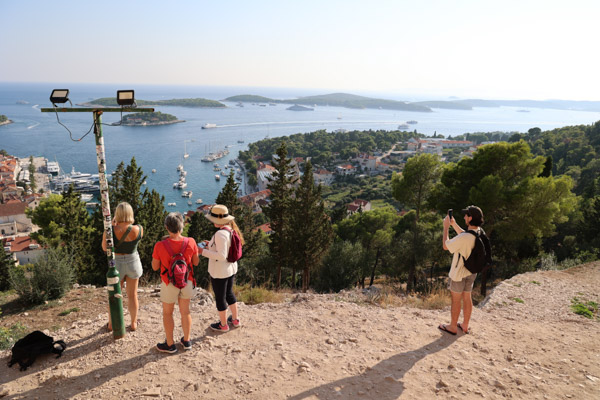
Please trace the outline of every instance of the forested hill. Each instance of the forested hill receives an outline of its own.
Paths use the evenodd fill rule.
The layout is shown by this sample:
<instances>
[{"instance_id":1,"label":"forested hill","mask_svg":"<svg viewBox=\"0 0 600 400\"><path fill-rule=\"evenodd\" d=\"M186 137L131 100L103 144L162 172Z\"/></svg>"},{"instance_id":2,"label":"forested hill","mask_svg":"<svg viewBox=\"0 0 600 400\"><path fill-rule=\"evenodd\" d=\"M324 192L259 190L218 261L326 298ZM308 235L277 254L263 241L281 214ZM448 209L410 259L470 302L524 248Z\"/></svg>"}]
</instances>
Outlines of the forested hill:
<instances>
[{"instance_id":1,"label":"forested hill","mask_svg":"<svg viewBox=\"0 0 600 400\"><path fill-rule=\"evenodd\" d=\"M224 104L218 101L201 98L191 98L189 99L181 99L159 100L142 100L136 99L137 106L170 106L193 107L193 108L200 107L219 108L226 107ZM87 103L82 104L80 105L87 106L119 107L116 101L116 98L98 98L100 99L93 100Z\"/></svg>"},{"instance_id":2,"label":"forested hill","mask_svg":"<svg viewBox=\"0 0 600 400\"><path fill-rule=\"evenodd\" d=\"M242 102L282 103L289 104L294 104L326 106L336 106L348 108L359 109L368 108L425 112L432 112L431 108L422 105L399 101L373 98L343 93L335 93L333 94L320 95L281 100L273 99L261 96L253 95L240 95L227 98L223 101Z\"/></svg>"}]
</instances>

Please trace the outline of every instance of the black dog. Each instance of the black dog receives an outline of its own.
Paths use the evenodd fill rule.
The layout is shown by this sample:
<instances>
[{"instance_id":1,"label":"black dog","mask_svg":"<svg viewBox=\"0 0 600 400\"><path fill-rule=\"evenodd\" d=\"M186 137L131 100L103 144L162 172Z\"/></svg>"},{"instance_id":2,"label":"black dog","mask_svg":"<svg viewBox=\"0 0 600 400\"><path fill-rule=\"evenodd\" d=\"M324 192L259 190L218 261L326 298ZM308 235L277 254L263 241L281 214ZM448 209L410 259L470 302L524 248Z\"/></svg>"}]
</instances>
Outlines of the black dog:
<instances>
[{"instance_id":1,"label":"black dog","mask_svg":"<svg viewBox=\"0 0 600 400\"><path fill-rule=\"evenodd\" d=\"M9 368L16 363L19 363L21 372L23 371L33 364L33 363L39 355L52 353L57 354L57 358L61 357L62 353L67 347L63 340L53 341L53 338L40 331L34 331L16 342L12 349L12 357L8 364ZM59 348L56 347L58 344Z\"/></svg>"}]
</instances>

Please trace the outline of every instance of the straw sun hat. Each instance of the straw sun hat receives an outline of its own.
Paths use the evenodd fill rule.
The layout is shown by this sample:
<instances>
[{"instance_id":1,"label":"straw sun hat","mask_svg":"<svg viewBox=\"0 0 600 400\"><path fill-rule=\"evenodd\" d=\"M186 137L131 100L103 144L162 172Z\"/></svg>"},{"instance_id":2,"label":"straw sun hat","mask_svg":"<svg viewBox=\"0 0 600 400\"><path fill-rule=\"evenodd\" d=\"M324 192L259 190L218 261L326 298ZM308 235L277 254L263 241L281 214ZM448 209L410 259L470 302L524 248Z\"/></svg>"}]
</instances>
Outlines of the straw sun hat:
<instances>
[{"instance_id":1,"label":"straw sun hat","mask_svg":"<svg viewBox=\"0 0 600 400\"><path fill-rule=\"evenodd\" d=\"M235 220L233 216L229 215L228 210L226 206L217 204L213 206L208 214L205 214L205 217L212 222L219 225L224 225L228 223L233 220Z\"/></svg>"}]
</instances>

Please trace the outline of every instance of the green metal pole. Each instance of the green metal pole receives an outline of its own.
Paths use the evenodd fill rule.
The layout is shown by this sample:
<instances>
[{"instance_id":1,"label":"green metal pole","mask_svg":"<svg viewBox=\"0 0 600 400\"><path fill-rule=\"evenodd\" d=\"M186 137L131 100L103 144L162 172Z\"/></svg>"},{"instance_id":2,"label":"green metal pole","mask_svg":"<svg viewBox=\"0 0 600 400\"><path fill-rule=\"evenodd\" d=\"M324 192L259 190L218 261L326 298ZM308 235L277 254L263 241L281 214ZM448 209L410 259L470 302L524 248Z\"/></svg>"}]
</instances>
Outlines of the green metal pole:
<instances>
[{"instance_id":1,"label":"green metal pole","mask_svg":"<svg viewBox=\"0 0 600 400\"><path fill-rule=\"evenodd\" d=\"M118 339L125 336L125 330L123 312L123 305L119 274L115 266L114 245L107 178L106 177L106 165L104 141L102 134L101 116L103 112L100 110L94 110L94 130L96 145L97 164L99 173L100 193L104 227L106 235L107 250L106 253L108 260L107 282L109 302L110 315L113 332L113 338Z\"/></svg>"}]
</instances>

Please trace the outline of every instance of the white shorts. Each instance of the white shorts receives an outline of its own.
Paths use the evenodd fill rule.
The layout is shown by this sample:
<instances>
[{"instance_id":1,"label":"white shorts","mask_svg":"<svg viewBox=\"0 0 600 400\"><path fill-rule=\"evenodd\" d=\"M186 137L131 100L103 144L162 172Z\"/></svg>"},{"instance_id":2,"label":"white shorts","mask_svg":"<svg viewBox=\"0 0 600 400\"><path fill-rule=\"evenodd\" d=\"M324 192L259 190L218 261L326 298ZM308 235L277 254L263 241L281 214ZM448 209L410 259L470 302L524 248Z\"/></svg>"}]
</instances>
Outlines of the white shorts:
<instances>
[{"instance_id":1,"label":"white shorts","mask_svg":"<svg viewBox=\"0 0 600 400\"><path fill-rule=\"evenodd\" d=\"M180 289L176 288L171 282L167 285L161 281L161 287L160 298L163 303L173 304L179 300L177 299L191 299L193 296L193 282L188 279L187 284L184 288Z\"/></svg>"}]
</instances>

